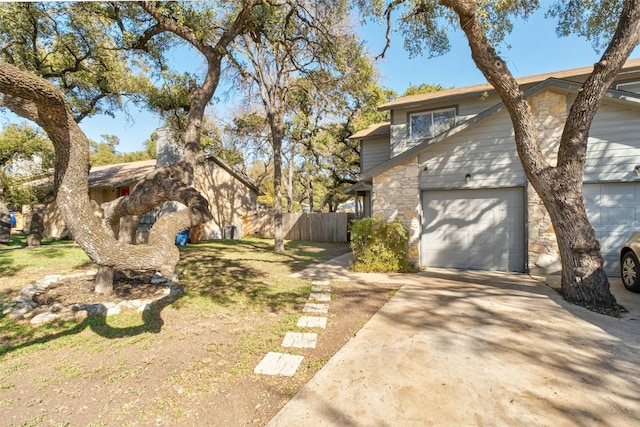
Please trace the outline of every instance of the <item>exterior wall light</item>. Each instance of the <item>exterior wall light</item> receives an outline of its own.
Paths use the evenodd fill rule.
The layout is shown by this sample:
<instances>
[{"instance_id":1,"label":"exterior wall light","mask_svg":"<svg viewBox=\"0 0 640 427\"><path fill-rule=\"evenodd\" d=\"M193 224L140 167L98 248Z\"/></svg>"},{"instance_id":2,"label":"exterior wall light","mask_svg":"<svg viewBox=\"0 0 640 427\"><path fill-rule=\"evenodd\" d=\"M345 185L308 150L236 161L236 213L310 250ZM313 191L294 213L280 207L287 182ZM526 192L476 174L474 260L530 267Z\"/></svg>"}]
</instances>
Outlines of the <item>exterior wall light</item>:
<instances>
[{"instance_id":1,"label":"exterior wall light","mask_svg":"<svg viewBox=\"0 0 640 427\"><path fill-rule=\"evenodd\" d=\"M470 182L471 178L471 174L467 173L465 176L465 182L468 183Z\"/></svg>"}]
</instances>

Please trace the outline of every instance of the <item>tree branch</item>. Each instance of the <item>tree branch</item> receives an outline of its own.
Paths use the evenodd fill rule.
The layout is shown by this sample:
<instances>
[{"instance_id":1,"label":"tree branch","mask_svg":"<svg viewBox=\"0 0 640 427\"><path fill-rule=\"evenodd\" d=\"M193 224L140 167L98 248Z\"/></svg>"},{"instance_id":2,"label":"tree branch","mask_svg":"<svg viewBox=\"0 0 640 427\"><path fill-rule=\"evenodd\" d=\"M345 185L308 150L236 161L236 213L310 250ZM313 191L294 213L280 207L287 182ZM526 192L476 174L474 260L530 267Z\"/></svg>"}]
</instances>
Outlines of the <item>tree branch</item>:
<instances>
[{"instance_id":1,"label":"tree branch","mask_svg":"<svg viewBox=\"0 0 640 427\"><path fill-rule=\"evenodd\" d=\"M146 30L136 41L132 43L132 48L141 50L145 52L150 52L147 45L150 40L154 37L165 32L165 30L161 25L156 24Z\"/></svg>"},{"instance_id":2,"label":"tree branch","mask_svg":"<svg viewBox=\"0 0 640 427\"><path fill-rule=\"evenodd\" d=\"M564 165L579 160L583 165L586 160L587 138L591 124L597 112L597 107L609 88L630 54L640 41L640 1L628 0L624 2L623 10L614 35L609 45L598 63L594 64L594 70L584 83L575 100L570 110L567 121L572 126L565 126L562 137L562 142L558 155L558 166Z\"/></svg>"},{"instance_id":3,"label":"tree branch","mask_svg":"<svg viewBox=\"0 0 640 427\"><path fill-rule=\"evenodd\" d=\"M518 84L503 60L491 45L486 35L484 28L477 15L477 4L475 0L458 1L454 0L440 0L440 3L451 9L458 15L461 27L467 37L473 59L479 69L498 93L510 115L513 125L518 153L524 166L530 168L533 173L537 174L544 170L550 170L550 166L538 142L537 131L532 115L530 106Z\"/></svg>"},{"instance_id":4,"label":"tree branch","mask_svg":"<svg viewBox=\"0 0 640 427\"><path fill-rule=\"evenodd\" d=\"M387 6L383 15L386 21L385 40L385 44L381 53L375 57L376 60L384 58L388 49L390 48L391 41L390 32L391 34L392 24L391 14L394 9L405 2L405 0L394 0Z\"/></svg>"}]
</instances>

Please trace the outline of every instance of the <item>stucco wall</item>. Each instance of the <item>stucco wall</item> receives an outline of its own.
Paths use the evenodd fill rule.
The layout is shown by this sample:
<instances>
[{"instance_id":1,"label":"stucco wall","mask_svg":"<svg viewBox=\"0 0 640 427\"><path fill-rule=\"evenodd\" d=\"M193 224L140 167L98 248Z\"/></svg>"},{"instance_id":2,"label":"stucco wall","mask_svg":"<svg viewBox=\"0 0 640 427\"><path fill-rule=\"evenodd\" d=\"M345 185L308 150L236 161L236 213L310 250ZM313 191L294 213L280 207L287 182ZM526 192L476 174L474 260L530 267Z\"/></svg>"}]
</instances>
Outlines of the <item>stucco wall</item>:
<instances>
[{"instance_id":1,"label":"stucco wall","mask_svg":"<svg viewBox=\"0 0 640 427\"><path fill-rule=\"evenodd\" d=\"M225 232L230 232L230 227L234 227L234 239L244 236L243 223L244 216L249 212L255 210L257 198L257 194L232 176L224 169L212 161L198 164L194 183L194 187L200 191L209 202L213 219L201 225L201 239L207 240L226 237Z\"/></svg>"},{"instance_id":2,"label":"stucco wall","mask_svg":"<svg viewBox=\"0 0 640 427\"><path fill-rule=\"evenodd\" d=\"M58 239L64 237L68 237L68 231L65 223L55 201L55 200L45 206L43 222L44 228L43 237ZM116 199L117 190L109 189L90 189L90 200L96 216L101 217L102 215L100 204ZM30 232L30 216L31 214L29 206L22 206L25 213L25 225L24 232Z\"/></svg>"},{"instance_id":3,"label":"stucco wall","mask_svg":"<svg viewBox=\"0 0 640 427\"><path fill-rule=\"evenodd\" d=\"M421 230L420 218L421 206L418 179L418 165L417 158L413 158L388 170L373 178L373 207L374 217L390 220L400 219L409 231L409 257L412 264L417 267L419 263L419 246Z\"/></svg>"}]
</instances>

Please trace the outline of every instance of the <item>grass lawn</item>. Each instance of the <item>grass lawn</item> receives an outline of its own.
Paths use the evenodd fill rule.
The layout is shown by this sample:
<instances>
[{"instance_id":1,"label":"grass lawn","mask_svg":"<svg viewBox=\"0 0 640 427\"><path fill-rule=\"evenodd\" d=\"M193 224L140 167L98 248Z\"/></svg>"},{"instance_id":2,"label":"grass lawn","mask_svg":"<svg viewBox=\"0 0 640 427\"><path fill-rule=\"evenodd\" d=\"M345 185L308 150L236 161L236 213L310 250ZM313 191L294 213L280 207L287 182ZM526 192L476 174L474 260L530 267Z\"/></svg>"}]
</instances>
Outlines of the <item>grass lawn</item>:
<instances>
[{"instance_id":1,"label":"grass lawn","mask_svg":"<svg viewBox=\"0 0 640 427\"><path fill-rule=\"evenodd\" d=\"M289 277L292 273L348 252L347 244L288 242L284 254L273 253L271 240L243 239L216 241L180 247L181 260L177 267L185 295L173 303L150 313L126 312L115 316L91 318L35 328L25 321L16 321L3 314L0 318L0 408L5 425L187 425L191 426L265 424L394 292L390 288L363 289L361 284L343 284L332 290L332 313L316 349L299 351L305 358L305 364L294 377L268 377L255 375L252 370L268 351L282 351L280 343L286 331L296 331L296 322L309 295L311 281ZM67 241L65 245L45 244L37 249L0 249L0 304L12 300L22 286L50 274L66 274L95 268L81 249Z\"/></svg>"}]
</instances>

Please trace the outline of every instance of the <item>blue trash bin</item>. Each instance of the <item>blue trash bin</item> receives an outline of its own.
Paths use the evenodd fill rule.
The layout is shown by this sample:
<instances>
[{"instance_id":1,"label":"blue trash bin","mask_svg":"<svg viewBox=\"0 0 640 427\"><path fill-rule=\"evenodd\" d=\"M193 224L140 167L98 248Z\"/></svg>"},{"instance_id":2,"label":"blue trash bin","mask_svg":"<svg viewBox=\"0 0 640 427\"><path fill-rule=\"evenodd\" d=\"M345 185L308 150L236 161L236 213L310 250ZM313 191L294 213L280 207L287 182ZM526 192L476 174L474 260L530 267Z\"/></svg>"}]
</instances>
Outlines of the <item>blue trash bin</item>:
<instances>
[{"instance_id":1,"label":"blue trash bin","mask_svg":"<svg viewBox=\"0 0 640 427\"><path fill-rule=\"evenodd\" d=\"M175 244L178 245L186 245L188 242L189 236L189 232L188 230L184 230L180 232L176 236L175 240Z\"/></svg>"}]
</instances>

